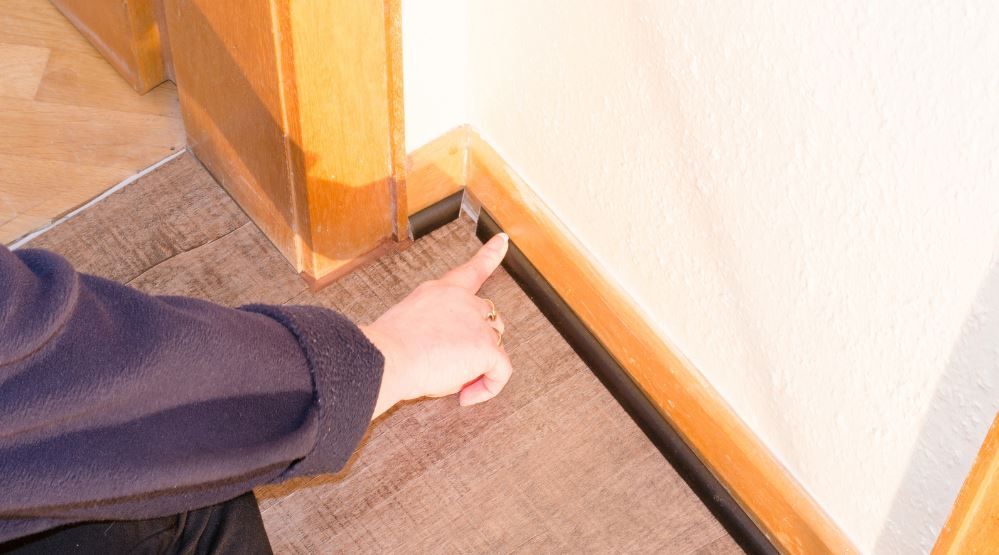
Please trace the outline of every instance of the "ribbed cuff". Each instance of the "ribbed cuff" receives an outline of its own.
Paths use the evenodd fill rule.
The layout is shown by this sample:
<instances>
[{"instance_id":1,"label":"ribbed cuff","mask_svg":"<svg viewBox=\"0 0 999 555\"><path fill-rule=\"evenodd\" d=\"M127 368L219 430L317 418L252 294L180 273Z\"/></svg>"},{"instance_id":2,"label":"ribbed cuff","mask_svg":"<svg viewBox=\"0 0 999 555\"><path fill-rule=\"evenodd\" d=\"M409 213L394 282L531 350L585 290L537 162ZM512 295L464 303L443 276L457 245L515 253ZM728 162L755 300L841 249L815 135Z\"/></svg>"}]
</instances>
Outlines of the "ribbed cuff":
<instances>
[{"instance_id":1,"label":"ribbed cuff","mask_svg":"<svg viewBox=\"0 0 999 555\"><path fill-rule=\"evenodd\" d=\"M291 331L304 351L313 380L315 404L318 408L319 426L316 442L311 452L291 467L284 477L336 472L342 469L364 435L373 414L381 382L385 358L356 325L340 314L320 307L298 306L247 305L240 309L262 314L277 320Z\"/></svg>"}]
</instances>

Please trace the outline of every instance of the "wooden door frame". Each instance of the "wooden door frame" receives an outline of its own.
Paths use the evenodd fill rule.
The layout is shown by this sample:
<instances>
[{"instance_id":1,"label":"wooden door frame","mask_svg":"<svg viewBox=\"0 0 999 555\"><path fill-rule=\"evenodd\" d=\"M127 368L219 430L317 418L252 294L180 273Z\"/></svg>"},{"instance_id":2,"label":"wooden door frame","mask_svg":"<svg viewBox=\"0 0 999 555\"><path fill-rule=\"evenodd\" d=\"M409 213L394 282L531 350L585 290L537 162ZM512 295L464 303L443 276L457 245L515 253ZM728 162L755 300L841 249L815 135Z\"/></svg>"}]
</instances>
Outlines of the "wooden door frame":
<instances>
[{"instance_id":1,"label":"wooden door frame","mask_svg":"<svg viewBox=\"0 0 999 555\"><path fill-rule=\"evenodd\" d=\"M176 82L190 149L297 270L317 287L408 239L400 0L270 0L261 3L238 0L52 0L141 93L168 77ZM129 18L141 20L142 26L123 24Z\"/></svg>"},{"instance_id":2,"label":"wooden door frame","mask_svg":"<svg viewBox=\"0 0 999 555\"><path fill-rule=\"evenodd\" d=\"M164 58L164 37L160 36L162 27L159 17L160 0L117 0L109 2L98 0L50 0L53 5L75 26L138 93L143 94L168 79L167 63Z\"/></svg>"}]
</instances>

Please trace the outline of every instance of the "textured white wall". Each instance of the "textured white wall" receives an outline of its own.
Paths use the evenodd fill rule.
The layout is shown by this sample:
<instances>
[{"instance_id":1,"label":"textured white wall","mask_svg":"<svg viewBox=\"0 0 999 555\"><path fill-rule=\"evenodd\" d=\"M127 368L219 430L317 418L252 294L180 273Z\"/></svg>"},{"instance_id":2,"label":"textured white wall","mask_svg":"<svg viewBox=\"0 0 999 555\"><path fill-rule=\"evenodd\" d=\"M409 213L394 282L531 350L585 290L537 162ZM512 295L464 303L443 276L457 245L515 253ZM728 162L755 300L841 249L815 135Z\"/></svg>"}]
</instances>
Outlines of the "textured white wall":
<instances>
[{"instance_id":1,"label":"textured white wall","mask_svg":"<svg viewBox=\"0 0 999 555\"><path fill-rule=\"evenodd\" d=\"M926 2L845 0L824 5L791 1L680 1L473 0L467 8L467 119L502 153L668 336L688 356L865 553L928 552L999 406L999 264L993 260L999 228L999 5L991 0ZM412 102L407 91L407 119L432 106Z\"/></svg>"},{"instance_id":2,"label":"textured white wall","mask_svg":"<svg viewBox=\"0 0 999 555\"><path fill-rule=\"evenodd\" d=\"M466 0L404 0L402 4L403 22L404 93L406 106L405 123L407 150L413 150L455 127L468 123L466 81L467 77L468 19Z\"/></svg>"}]
</instances>

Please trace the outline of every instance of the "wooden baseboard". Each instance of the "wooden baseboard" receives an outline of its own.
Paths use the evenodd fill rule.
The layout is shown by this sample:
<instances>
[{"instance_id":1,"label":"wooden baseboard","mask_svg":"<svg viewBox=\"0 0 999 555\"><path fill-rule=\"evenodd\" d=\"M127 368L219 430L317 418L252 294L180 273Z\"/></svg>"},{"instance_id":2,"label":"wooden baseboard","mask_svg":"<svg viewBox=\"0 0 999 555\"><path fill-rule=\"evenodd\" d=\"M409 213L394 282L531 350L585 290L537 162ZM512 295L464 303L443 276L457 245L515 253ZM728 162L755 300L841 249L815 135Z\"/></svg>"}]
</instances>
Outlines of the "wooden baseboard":
<instances>
[{"instance_id":1,"label":"wooden baseboard","mask_svg":"<svg viewBox=\"0 0 999 555\"><path fill-rule=\"evenodd\" d=\"M451 132L412 153L407 181L411 203L417 198L439 200L465 185L474 206L482 206L511 238L524 255L624 370L663 417L779 550L785 553L856 553L856 548L694 367L657 334L630 299L593 264L583 248L536 195L488 144L466 126Z\"/></svg>"},{"instance_id":2,"label":"wooden baseboard","mask_svg":"<svg viewBox=\"0 0 999 555\"><path fill-rule=\"evenodd\" d=\"M568 304L520 250L515 241L511 241L502 265L533 302L647 437L740 547L749 555L774 555L778 553L772 543L727 490L710 471L630 377L628 373L584 324ZM484 243L503 230L485 208L479 208L476 235Z\"/></svg>"},{"instance_id":3,"label":"wooden baseboard","mask_svg":"<svg viewBox=\"0 0 999 555\"><path fill-rule=\"evenodd\" d=\"M471 133L467 125L453 129L409 154L407 162L407 181L408 211L411 216L462 189L467 181L467 161L468 147Z\"/></svg>"},{"instance_id":4,"label":"wooden baseboard","mask_svg":"<svg viewBox=\"0 0 999 555\"><path fill-rule=\"evenodd\" d=\"M963 485L949 518L937 541L932 553L936 555L983 554L996 552L999 548L999 415L997 415L978 454L970 474Z\"/></svg>"}]
</instances>

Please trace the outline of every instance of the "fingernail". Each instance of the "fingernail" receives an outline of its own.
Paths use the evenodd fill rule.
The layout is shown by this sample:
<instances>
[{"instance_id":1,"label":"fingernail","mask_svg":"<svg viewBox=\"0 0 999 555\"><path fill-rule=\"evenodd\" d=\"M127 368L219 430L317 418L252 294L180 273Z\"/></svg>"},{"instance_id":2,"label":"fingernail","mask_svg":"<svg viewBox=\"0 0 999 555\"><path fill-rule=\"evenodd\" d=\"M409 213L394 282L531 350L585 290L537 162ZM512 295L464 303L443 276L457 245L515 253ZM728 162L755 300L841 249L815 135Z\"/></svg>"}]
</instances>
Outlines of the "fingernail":
<instances>
[{"instance_id":1,"label":"fingernail","mask_svg":"<svg viewBox=\"0 0 999 555\"><path fill-rule=\"evenodd\" d=\"M504 252L507 250L509 243L509 236L505 233L498 233L488 240L488 241L484 246L498 252Z\"/></svg>"}]
</instances>

